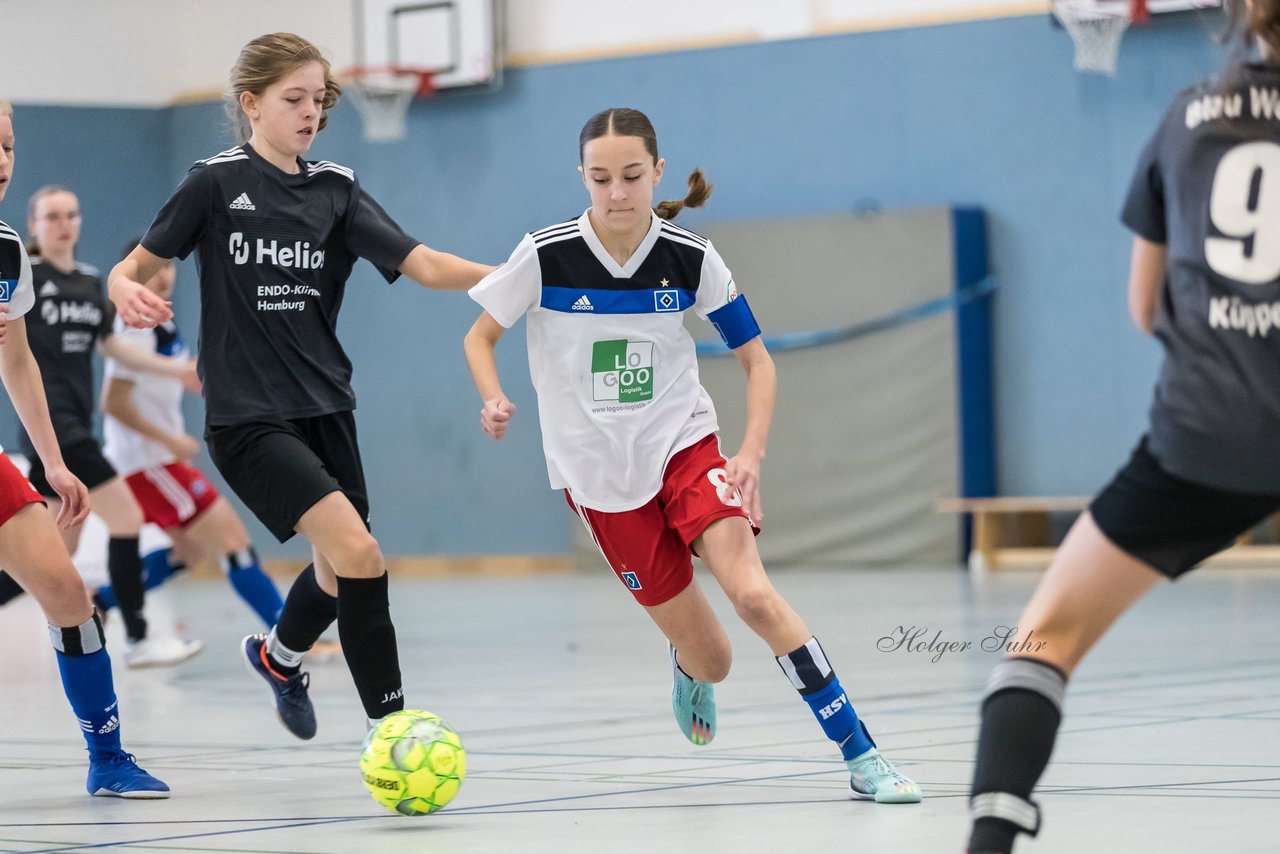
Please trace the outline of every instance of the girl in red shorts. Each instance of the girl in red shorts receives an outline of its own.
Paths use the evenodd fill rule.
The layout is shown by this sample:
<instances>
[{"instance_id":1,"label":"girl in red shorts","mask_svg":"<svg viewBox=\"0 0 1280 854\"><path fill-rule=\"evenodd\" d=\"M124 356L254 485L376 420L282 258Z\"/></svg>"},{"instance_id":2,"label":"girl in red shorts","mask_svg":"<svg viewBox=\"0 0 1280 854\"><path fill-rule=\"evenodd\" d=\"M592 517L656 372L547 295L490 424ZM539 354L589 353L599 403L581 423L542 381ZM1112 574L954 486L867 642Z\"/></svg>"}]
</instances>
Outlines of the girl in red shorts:
<instances>
[{"instance_id":1,"label":"girl in red shorts","mask_svg":"<svg viewBox=\"0 0 1280 854\"><path fill-rule=\"evenodd\" d=\"M591 117L580 134L580 167L592 204L580 217L526 235L507 262L469 292L485 310L466 337L467 358L483 401L482 428L497 440L504 436L514 410L500 386L494 353L498 339L526 315L530 371L535 385L551 485L561 489L615 572L670 641L674 677L673 710L683 734L698 746L711 741L717 728L713 685L727 677L731 659L730 642L693 576L691 550L703 559L748 626L770 645L777 661L847 761L853 794L885 803L918 803L921 790L881 755L853 708L816 638L769 582L753 539L759 511L759 472L775 398L775 369L750 310L719 255L707 240L670 222L684 206L701 206L711 192L700 171L691 175L686 199L651 206L664 167L649 118L634 109L611 109ZM737 454L726 461L719 448L715 408L699 381L694 342L683 327L682 314L690 308L715 325L746 371L748 407L746 436Z\"/></svg>"},{"instance_id":2,"label":"girl in red shorts","mask_svg":"<svg viewBox=\"0 0 1280 854\"><path fill-rule=\"evenodd\" d=\"M120 716L101 624L42 498L0 448L0 562L39 603L48 621L64 690L80 724L91 758L86 790L92 795L138 798L168 798L169 786L142 770L121 745ZM40 370L29 347L24 316L36 303L30 263L17 232L0 221L0 378L43 466L47 482L61 500L56 523L65 529L81 524L89 511L88 492L64 462L48 411ZM4 197L12 177L15 141L10 103L0 100L0 200Z\"/></svg>"}]
</instances>

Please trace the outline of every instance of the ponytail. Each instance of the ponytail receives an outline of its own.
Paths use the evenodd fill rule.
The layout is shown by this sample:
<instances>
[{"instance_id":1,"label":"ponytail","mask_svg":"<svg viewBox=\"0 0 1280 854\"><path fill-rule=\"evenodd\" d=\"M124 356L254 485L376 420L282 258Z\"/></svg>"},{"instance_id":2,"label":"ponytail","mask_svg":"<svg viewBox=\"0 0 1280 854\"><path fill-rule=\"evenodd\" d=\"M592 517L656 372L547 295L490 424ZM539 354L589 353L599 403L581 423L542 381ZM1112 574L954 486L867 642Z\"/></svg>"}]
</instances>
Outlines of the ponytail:
<instances>
[{"instance_id":1,"label":"ponytail","mask_svg":"<svg viewBox=\"0 0 1280 854\"><path fill-rule=\"evenodd\" d=\"M658 217L665 220L672 220L686 207L695 208L700 207L709 199L714 185L707 182L702 169L695 169L688 178L688 192L684 199L662 201L654 209Z\"/></svg>"}]
</instances>

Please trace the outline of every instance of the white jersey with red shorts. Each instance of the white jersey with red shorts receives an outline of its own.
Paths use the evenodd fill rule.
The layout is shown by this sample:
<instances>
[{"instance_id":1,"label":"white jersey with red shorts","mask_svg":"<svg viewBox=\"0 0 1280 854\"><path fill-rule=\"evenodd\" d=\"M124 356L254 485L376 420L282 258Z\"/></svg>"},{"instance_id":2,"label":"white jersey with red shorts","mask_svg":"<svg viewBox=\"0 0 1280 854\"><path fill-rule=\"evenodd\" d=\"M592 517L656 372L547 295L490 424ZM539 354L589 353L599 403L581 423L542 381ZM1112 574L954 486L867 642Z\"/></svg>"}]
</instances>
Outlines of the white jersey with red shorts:
<instances>
[{"instance_id":1,"label":"white jersey with red shorts","mask_svg":"<svg viewBox=\"0 0 1280 854\"><path fill-rule=\"evenodd\" d=\"M197 468L177 459L166 446L131 429L112 416L104 415L104 455L124 477L144 513L145 520L167 530L187 525L215 502L219 495L215 487ZM133 382L132 402L142 417L172 434L186 433L182 410L183 386L177 378L129 370L114 359L107 358L105 369L106 382L118 377ZM117 317L113 334L123 345L175 359L190 356L174 323L169 322L152 329L130 328Z\"/></svg>"},{"instance_id":2,"label":"white jersey with red shorts","mask_svg":"<svg viewBox=\"0 0 1280 854\"><path fill-rule=\"evenodd\" d=\"M5 223L0 222L0 303L6 307L5 317L10 321L27 315L35 302L30 261L18 234ZM4 524L26 505L33 503L43 503L43 499L0 447L0 525Z\"/></svg>"},{"instance_id":3,"label":"white jersey with red shorts","mask_svg":"<svg viewBox=\"0 0 1280 854\"><path fill-rule=\"evenodd\" d=\"M611 257L596 234L588 212L575 219L526 235L507 263L471 289L470 296L507 329L526 317L530 371L537 397L551 487L562 488L619 576L642 604L657 604L679 593L693 575L688 546L716 517L745 516L739 497L724 484L724 458L719 454L715 408L700 383L694 342L684 326L683 314L690 309L714 324L731 348L758 337L759 330L722 259L705 238L652 215L649 231L625 266Z\"/></svg>"}]
</instances>

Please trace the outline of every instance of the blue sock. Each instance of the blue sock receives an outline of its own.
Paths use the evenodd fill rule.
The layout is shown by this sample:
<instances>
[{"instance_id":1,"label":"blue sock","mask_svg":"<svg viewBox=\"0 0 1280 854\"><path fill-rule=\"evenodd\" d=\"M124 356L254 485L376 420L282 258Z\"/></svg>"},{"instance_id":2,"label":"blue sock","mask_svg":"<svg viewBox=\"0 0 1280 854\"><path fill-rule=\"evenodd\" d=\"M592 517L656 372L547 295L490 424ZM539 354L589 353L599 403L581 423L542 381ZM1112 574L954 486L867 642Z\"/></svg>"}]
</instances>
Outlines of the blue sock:
<instances>
[{"instance_id":1,"label":"blue sock","mask_svg":"<svg viewBox=\"0 0 1280 854\"><path fill-rule=\"evenodd\" d=\"M108 758L122 754L117 699L113 685L110 660L103 644L102 629L96 614L83 624L68 628L49 626L66 695L79 721L91 759Z\"/></svg>"},{"instance_id":2,"label":"blue sock","mask_svg":"<svg viewBox=\"0 0 1280 854\"><path fill-rule=\"evenodd\" d=\"M164 584L168 579L186 568L184 563L171 561L171 549L166 547L152 551L142 557L144 577L144 589L149 591ZM95 591L95 604L105 612L117 606L117 601L111 585L103 585Z\"/></svg>"},{"instance_id":3,"label":"blue sock","mask_svg":"<svg viewBox=\"0 0 1280 854\"><path fill-rule=\"evenodd\" d=\"M234 590L255 612L268 628L275 626L279 619L283 606L283 600L274 584L261 568L258 557L251 546L242 552L226 554L222 560L223 567Z\"/></svg>"},{"instance_id":4,"label":"blue sock","mask_svg":"<svg viewBox=\"0 0 1280 854\"><path fill-rule=\"evenodd\" d=\"M142 557L146 589L150 590L163 584L172 576L186 568L185 563L172 561L172 549L166 547L151 551Z\"/></svg>"},{"instance_id":5,"label":"blue sock","mask_svg":"<svg viewBox=\"0 0 1280 854\"><path fill-rule=\"evenodd\" d=\"M844 759L853 759L876 746L856 714L816 638L811 637L805 645L785 656L777 656L777 661L803 699L809 706L827 736L839 746Z\"/></svg>"},{"instance_id":6,"label":"blue sock","mask_svg":"<svg viewBox=\"0 0 1280 854\"><path fill-rule=\"evenodd\" d=\"M802 698L809 706L829 739L837 743L845 760L852 759L874 748L875 744L847 698L838 678L833 678L828 686L810 694L802 694Z\"/></svg>"}]
</instances>

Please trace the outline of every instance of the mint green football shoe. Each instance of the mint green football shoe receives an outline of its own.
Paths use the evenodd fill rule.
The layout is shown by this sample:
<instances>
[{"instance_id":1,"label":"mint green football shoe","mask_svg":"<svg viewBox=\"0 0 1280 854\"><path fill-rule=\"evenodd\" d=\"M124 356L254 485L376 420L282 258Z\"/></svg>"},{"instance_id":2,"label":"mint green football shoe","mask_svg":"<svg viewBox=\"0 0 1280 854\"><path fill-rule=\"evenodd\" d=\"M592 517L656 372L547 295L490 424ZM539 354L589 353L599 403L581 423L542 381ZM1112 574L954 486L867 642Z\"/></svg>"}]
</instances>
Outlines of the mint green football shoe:
<instances>
[{"instance_id":1,"label":"mint green football shoe","mask_svg":"<svg viewBox=\"0 0 1280 854\"><path fill-rule=\"evenodd\" d=\"M851 774L850 788L853 797L872 798L878 803L919 803L922 798L921 790L916 783L900 773L891 762L882 756L877 749L873 749L845 762Z\"/></svg>"},{"instance_id":2,"label":"mint green football shoe","mask_svg":"<svg viewBox=\"0 0 1280 854\"><path fill-rule=\"evenodd\" d=\"M684 673L676 664L676 652L673 646L670 650L673 670L672 708L675 718L684 735L695 745L702 746L711 742L715 736L716 724L716 710L713 684L696 681Z\"/></svg>"}]
</instances>

